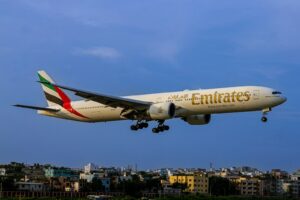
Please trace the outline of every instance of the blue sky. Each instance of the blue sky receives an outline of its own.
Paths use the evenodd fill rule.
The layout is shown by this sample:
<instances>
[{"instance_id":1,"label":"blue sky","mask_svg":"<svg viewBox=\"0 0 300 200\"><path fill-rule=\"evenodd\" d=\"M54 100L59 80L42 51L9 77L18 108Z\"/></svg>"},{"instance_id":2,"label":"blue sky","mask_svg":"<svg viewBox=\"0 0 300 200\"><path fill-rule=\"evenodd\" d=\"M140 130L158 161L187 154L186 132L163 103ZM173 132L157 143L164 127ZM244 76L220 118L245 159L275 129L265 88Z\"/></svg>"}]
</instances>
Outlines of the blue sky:
<instances>
[{"instance_id":1,"label":"blue sky","mask_svg":"<svg viewBox=\"0 0 300 200\"><path fill-rule=\"evenodd\" d=\"M221 1L212 0L194 1L189 0L179 1L170 0L158 1L137 0L131 1L91 0L87 1L17 0L0 0L0 88L2 92L1 98L0 133L0 164L15 161L30 163L36 162L79 167L88 162L106 166L124 166L137 164L139 168L182 167L197 167L208 168L211 161L215 167L224 167L248 165L262 169L283 168L290 171L300 168L299 128L300 120L299 98L300 48L300 2L296 0L241 1L237 0ZM244 85L260 85L272 87L283 91L289 101L269 114L269 123L261 124L261 112L217 115L213 115L211 124L204 126L191 126L178 119L170 121L171 131L160 135L151 134L151 129L134 132L129 131L130 121L88 124L67 121L39 116L32 111L19 109L9 106L18 103L43 106L46 105L40 85L36 83L36 72L40 69L45 69L60 84L113 95L124 95L192 89Z\"/></svg>"}]
</instances>

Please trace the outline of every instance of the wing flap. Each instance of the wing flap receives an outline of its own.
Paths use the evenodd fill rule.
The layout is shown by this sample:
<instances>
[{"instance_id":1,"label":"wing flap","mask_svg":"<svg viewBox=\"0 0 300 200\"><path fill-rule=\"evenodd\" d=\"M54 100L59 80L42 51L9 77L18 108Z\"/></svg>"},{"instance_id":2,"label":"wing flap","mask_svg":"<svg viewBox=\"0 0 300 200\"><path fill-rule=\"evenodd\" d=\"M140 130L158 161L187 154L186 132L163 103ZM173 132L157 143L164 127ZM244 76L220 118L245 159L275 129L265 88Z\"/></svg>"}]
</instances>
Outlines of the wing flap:
<instances>
[{"instance_id":1,"label":"wing flap","mask_svg":"<svg viewBox=\"0 0 300 200\"><path fill-rule=\"evenodd\" d=\"M13 106L18 107L25 108L29 109L40 110L52 112L57 112L61 110L57 109L47 108L34 106L25 105L17 104Z\"/></svg>"}]
</instances>

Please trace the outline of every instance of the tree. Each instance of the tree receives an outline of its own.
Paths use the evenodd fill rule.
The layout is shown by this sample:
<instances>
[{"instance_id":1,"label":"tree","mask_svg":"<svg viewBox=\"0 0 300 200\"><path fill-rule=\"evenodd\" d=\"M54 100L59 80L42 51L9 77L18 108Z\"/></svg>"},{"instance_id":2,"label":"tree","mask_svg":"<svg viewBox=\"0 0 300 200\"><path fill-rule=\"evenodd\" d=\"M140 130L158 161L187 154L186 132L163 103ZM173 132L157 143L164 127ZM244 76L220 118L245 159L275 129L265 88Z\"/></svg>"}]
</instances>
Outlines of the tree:
<instances>
[{"instance_id":1,"label":"tree","mask_svg":"<svg viewBox=\"0 0 300 200\"><path fill-rule=\"evenodd\" d=\"M101 179L95 178L93 178L92 183L90 185L91 190L94 192L98 192L105 191L105 188L102 183Z\"/></svg>"},{"instance_id":2,"label":"tree","mask_svg":"<svg viewBox=\"0 0 300 200\"><path fill-rule=\"evenodd\" d=\"M186 182L184 185L184 183L180 183L176 182L171 185L172 188L181 189L182 191L186 190L188 186L187 186Z\"/></svg>"},{"instance_id":3,"label":"tree","mask_svg":"<svg viewBox=\"0 0 300 200\"><path fill-rule=\"evenodd\" d=\"M11 177L0 177L0 184L2 188L2 191L13 191L17 188L15 188L14 179Z\"/></svg>"},{"instance_id":4,"label":"tree","mask_svg":"<svg viewBox=\"0 0 300 200\"><path fill-rule=\"evenodd\" d=\"M238 194L237 186L233 183L228 180L228 179L220 177L213 176L209 178L209 190L210 194L218 196L222 195L223 196L230 195L234 195Z\"/></svg>"},{"instance_id":5,"label":"tree","mask_svg":"<svg viewBox=\"0 0 300 200\"><path fill-rule=\"evenodd\" d=\"M95 178L94 177L91 183L87 183L83 184L82 182L83 185L81 189L82 192L100 192L105 191L105 188L102 183L101 179Z\"/></svg>"}]
</instances>

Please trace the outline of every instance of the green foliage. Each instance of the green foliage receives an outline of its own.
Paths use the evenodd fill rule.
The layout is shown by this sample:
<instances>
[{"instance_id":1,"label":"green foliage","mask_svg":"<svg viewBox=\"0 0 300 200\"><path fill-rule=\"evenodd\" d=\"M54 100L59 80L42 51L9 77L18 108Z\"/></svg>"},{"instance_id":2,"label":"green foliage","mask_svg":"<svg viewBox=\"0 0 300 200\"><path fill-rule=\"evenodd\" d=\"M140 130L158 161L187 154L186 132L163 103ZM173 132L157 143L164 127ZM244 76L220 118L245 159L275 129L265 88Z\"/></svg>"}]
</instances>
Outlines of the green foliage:
<instances>
[{"instance_id":1,"label":"green foliage","mask_svg":"<svg viewBox=\"0 0 300 200\"><path fill-rule=\"evenodd\" d=\"M135 197L140 197L141 195L141 191L143 190L144 186L144 184L139 180L134 179L130 181L124 181L120 182L117 186L117 190L124 192L127 195Z\"/></svg>"},{"instance_id":2,"label":"green foliage","mask_svg":"<svg viewBox=\"0 0 300 200\"><path fill-rule=\"evenodd\" d=\"M105 191L105 187L102 185L102 181L100 179L94 178L93 179L91 183L85 183L81 189L81 192L101 192Z\"/></svg>"},{"instance_id":3,"label":"green foliage","mask_svg":"<svg viewBox=\"0 0 300 200\"><path fill-rule=\"evenodd\" d=\"M233 183L228 180L228 179L220 177L213 176L209 178L209 191L211 195L221 196L236 195L238 194L237 186Z\"/></svg>"},{"instance_id":4,"label":"green foliage","mask_svg":"<svg viewBox=\"0 0 300 200\"><path fill-rule=\"evenodd\" d=\"M16 189L14 184L14 180L13 177L0 177L0 187L2 187L2 191L14 191Z\"/></svg>"},{"instance_id":5,"label":"green foliage","mask_svg":"<svg viewBox=\"0 0 300 200\"><path fill-rule=\"evenodd\" d=\"M185 184L176 182L170 186L173 188L184 190L188 188L186 187L188 187L186 183Z\"/></svg>"},{"instance_id":6,"label":"green foliage","mask_svg":"<svg viewBox=\"0 0 300 200\"><path fill-rule=\"evenodd\" d=\"M159 178L154 178L151 176L144 177L144 181L141 181L139 176L138 175L134 175L133 174L132 179L133 180L123 181L113 187L113 190L122 192L126 195L133 197L141 197L143 192L147 192L156 193L162 188L161 183Z\"/></svg>"}]
</instances>

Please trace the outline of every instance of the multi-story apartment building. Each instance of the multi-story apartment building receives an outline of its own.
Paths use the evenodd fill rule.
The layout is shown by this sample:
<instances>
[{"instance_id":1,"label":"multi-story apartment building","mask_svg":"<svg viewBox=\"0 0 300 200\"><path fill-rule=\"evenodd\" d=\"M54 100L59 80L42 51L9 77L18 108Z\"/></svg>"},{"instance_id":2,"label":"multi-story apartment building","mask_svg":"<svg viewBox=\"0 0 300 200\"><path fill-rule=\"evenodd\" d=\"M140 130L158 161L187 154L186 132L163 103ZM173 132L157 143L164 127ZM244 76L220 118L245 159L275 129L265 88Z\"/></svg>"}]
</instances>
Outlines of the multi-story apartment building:
<instances>
[{"instance_id":1,"label":"multi-story apartment building","mask_svg":"<svg viewBox=\"0 0 300 200\"><path fill-rule=\"evenodd\" d=\"M241 178L239 185L240 193L241 195L250 196L258 196L262 195L263 189L261 180L260 180L256 178Z\"/></svg>"},{"instance_id":2,"label":"multi-story apartment building","mask_svg":"<svg viewBox=\"0 0 300 200\"><path fill-rule=\"evenodd\" d=\"M272 169L271 171L271 175L276 179L287 179L289 175L288 172L284 171L280 169Z\"/></svg>"},{"instance_id":3,"label":"multi-story apartment building","mask_svg":"<svg viewBox=\"0 0 300 200\"><path fill-rule=\"evenodd\" d=\"M169 180L170 184L179 183L188 185L186 191L194 193L198 193L207 194L208 192L209 183L207 175L204 173L196 173L192 174L189 174L173 175L169 177Z\"/></svg>"},{"instance_id":4,"label":"multi-story apartment building","mask_svg":"<svg viewBox=\"0 0 300 200\"><path fill-rule=\"evenodd\" d=\"M187 191L192 191L193 187L193 175L182 174L179 174L175 175L169 176L169 181L171 185L172 185L176 183L182 184L186 184L187 188Z\"/></svg>"},{"instance_id":5,"label":"multi-story apartment building","mask_svg":"<svg viewBox=\"0 0 300 200\"><path fill-rule=\"evenodd\" d=\"M203 173L198 173L194 174L194 192L197 193L207 194L208 193L209 185L209 179L207 175Z\"/></svg>"},{"instance_id":6,"label":"multi-story apartment building","mask_svg":"<svg viewBox=\"0 0 300 200\"><path fill-rule=\"evenodd\" d=\"M295 172L291 175L291 187L290 185L291 192L294 197L300 197L300 170L299 170Z\"/></svg>"}]
</instances>

